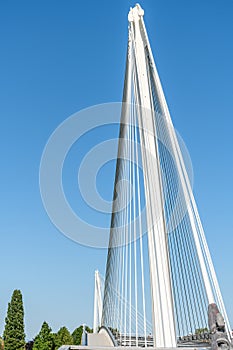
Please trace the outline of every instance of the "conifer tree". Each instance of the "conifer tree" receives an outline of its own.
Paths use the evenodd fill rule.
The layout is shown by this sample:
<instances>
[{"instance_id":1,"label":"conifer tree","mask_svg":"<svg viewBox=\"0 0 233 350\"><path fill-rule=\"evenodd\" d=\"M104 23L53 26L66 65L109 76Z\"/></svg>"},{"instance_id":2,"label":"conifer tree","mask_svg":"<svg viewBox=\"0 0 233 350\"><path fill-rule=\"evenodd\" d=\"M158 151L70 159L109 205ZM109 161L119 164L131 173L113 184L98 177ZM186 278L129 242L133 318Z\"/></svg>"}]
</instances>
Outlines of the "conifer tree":
<instances>
[{"instance_id":1,"label":"conifer tree","mask_svg":"<svg viewBox=\"0 0 233 350\"><path fill-rule=\"evenodd\" d=\"M53 350L55 347L54 343L53 334L51 333L51 329L47 323L45 322L43 322L41 329L39 333L35 338L33 348L33 350Z\"/></svg>"},{"instance_id":2,"label":"conifer tree","mask_svg":"<svg viewBox=\"0 0 233 350\"><path fill-rule=\"evenodd\" d=\"M60 328L55 337L55 346L56 344L55 350L59 349L60 346L65 345L73 345L73 339L70 333L66 327L61 327L63 328Z\"/></svg>"},{"instance_id":3,"label":"conifer tree","mask_svg":"<svg viewBox=\"0 0 233 350\"><path fill-rule=\"evenodd\" d=\"M74 330L72 334L74 345L80 345L81 343L82 334L83 330L83 326L80 326L78 327Z\"/></svg>"},{"instance_id":4,"label":"conifer tree","mask_svg":"<svg viewBox=\"0 0 233 350\"><path fill-rule=\"evenodd\" d=\"M5 320L5 328L3 336L4 342L4 350L19 350L24 349L25 342L24 323L24 311L23 304L22 295L20 290L15 290L12 295L11 301L8 306L7 316Z\"/></svg>"}]
</instances>

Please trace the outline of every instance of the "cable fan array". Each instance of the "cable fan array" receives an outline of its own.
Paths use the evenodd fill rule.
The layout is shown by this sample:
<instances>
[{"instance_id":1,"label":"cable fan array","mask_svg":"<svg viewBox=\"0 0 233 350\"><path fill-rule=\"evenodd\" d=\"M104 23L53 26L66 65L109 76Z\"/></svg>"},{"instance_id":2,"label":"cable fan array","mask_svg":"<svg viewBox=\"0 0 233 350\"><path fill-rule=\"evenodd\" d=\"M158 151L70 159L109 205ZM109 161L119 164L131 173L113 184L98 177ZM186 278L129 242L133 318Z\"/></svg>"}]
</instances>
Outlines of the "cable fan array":
<instances>
[{"instance_id":1,"label":"cable fan array","mask_svg":"<svg viewBox=\"0 0 233 350\"><path fill-rule=\"evenodd\" d=\"M148 152L146 134L141 132L142 120L151 115L155 148L157 153L149 156L156 157L157 167L161 181L159 185L163 202L163 209L159 217L153 220L163 220L164 224L169 261L169 275L172 292L172 300L176 338L196 333L202 329L208 329L207 311L209 304L216 303L224 317L229 336L231 331L214 269L197 209L180 145L172 123L152 54L147 35L142 15L138 15L138 19L131 19L129 26L129 36L119 143L114 189L114 193L109 245L106 270L103 306L102 325L109 327L117 337L119 344L123 345L150 346L152 337L156 346L158 339L157 329L159 325L154 322L154 314L158 311L153 306L154 293L151 289L153 268L150 254L148 254L148 233L151 228L147 226L151 208L147 202L145 184L153 178L155 169L144 169L145 165L143 152ZM150 114L143 105L144 91L142 87L137 46L140 39L143 44L143 56L146 63L142 78L147 80L147 91L149 91ZM167 329L162 329L165 338ZM168 296L162 295L161 300ZM156 241L156 246L161 243Z\"/></svg>"}]
</instances>

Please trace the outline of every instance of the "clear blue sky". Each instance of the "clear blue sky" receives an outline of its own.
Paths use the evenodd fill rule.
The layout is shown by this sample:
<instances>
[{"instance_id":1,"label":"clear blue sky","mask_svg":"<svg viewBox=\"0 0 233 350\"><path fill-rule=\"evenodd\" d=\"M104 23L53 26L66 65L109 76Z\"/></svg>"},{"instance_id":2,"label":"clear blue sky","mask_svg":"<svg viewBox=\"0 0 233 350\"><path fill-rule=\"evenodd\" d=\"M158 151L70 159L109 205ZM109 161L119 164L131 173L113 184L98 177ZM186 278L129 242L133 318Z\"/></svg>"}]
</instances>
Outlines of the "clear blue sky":
<instances>
[{"instance_id":1,"label":"clear blue sky","mask_svg":"<svg viewBox=\"0 0 233 350\"><path fill-rule=\"evenodd\" d=\"M106 251L83 247L65 238L51 223L42 205L39 188L39 165L42 152L48 138L55 128L70 115L86 107L105 102L121 102L127 43L127 16L129 8L134 2L125 0L111 1L103 0L95 1L61 0L13 1L0 2L0 56L1 170L0 174L1 200L1 218L0 231L1 235L0 306L0 333L2 333L7 304L14 289L21 289L24 297L26 330L28 340L36 334L45 319L55 331L65 324L71 331L82 323L92 324L94 271L97 267L103 274L105 269ZM233 217L233 164L232 160L233 140L233 39L233 0L198 0L194 1L176 0L142 0L141 4L145 11L145 20L151 44L175 126L185 141L192 159L194 170L194 190L230 320L233 325L233 279L232 275ZM106 198L111 198L115 166L106 167L98 181Z\"/></svg>"}]
</instances>

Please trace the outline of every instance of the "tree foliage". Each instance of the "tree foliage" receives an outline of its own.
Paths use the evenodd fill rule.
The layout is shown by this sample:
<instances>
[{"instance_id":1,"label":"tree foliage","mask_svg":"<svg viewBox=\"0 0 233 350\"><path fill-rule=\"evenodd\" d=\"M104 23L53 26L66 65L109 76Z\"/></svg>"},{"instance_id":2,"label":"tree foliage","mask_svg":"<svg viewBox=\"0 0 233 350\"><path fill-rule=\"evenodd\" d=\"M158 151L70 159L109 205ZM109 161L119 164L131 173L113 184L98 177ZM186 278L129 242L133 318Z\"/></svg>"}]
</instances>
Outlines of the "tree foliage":
<instances>
[{"instance_id":1,"label":"tree foliage","mask_svg":"<svg viewBox=\"0 0 233 350\"><path fill-rule=\"evenodd\" d=\"M200 334L209 332L208 331L208 329L206 328L199 328L195 330L195 334Z\"/></svg>"},{"instance_id":2,"label":"tree foliage","mask_svg":"<svg viewBox=\"0 0 233 350\"><path fill-rule=\"evenodd\" d=\"M60 346L65 345L73 345L73 340L72 336L66 327L61 327L55 336L55 350L59 349Z\"/></svg>"},{"instance_id":3,"label":"tree foliage","mask_svg":"<svg viewBox=\"0 0 233 350\"><path fill-rule=\"evenodd\" d=\"M46 322L43 322L41 329L38 335L36 336L34 341L33 350L54 350L55 348L54 339L53 335L49 326Z\"/></svg>"},{"instance_id":4,"label":"tree foliage","mask_svg":"<svg viewBox=\"0 0 233 350\"><path fill-rule=\"evenodd\" d=\"M24 321L24 314L23 301L22 294L20 290L15 290L12 295L11 301L8 305L7 315L5 321L5 329L3 335L3 340L0 336L0 350L46 350L57 350L60 346L65 345L80 345L82 340L83 326L80 326L75 329L71 335L69 331L66 327L61 327L57 333L52 333L52 330L46 322L43 322L39 334L35 337L34 341L30 341L25 344ZM87 326L85 326L85 331L92 334L93 330Z\"/></svg>"},{"instance_id":5,"label":"tree foliage","mask_svg":"<svg viewBox=\"0 0 233 350\"><path fill-rule=\"evenodd\" d=\"M4 342L2 338L0 336L0 350L4 350Z\"/></svg>"},{"instance_id":6,"label":"tree foliage","mask_svg":"<svg viewBox=\"0 0 233 350\"><path fill-rule=\"evenodd\" d=\"M72 334L73 340L73 344L76 345L80 345L81 343L83 330L83 326L82 325L80 326L74 330ZM85 326L86 331L89 333L93 333L93 329L92 329L87 326Z\"/></svg>"},{"instance_id":7,"label":"tree foliage","mask_svg":"<svg viewBox=\"0 0 233 350\"><path fill-rule=\"evenodd\" d=\"M88 327L89 326L85 326L86 331L89 333L93 333L93 329Z\"/></svg>"},{"instance_id":8,"label":"tree foliage","mask_svg":"<svg viewBox=\"0 0 233 350\"><path fill-rule=\"evenodd\" d=\"M11 301L8 305L7 316L5 320L5 328L3 336L4 342L4 350L19 350L24 349L25 342L24 323L24 312L22 294L20 290L15 290L12 295Z\"/></svg>"},{"instance_id":9,"label":"tree foliage","mask_svg":"<svg viewBox=\"0 0 233 350\"><path fill-rule=\"evenodd\" d=\"M82 334L83 330L83 326L80 326L78 327L74 330L72 334L73 340L74 345L80 345L81 343Z\"/></svg>"}]
</instances>

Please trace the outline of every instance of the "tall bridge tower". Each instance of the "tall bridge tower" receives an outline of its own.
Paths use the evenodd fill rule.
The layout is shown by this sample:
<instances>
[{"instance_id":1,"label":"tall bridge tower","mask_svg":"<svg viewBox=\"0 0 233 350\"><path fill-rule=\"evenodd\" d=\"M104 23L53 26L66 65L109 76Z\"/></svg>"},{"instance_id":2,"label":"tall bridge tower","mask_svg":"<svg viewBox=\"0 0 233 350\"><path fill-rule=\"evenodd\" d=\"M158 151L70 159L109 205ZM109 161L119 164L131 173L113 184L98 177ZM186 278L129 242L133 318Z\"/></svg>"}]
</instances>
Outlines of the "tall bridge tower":
<instances>
[{"instance_id":1,"label":"tall bridge tower","mask_svg":"<svg viewBox=\"0 0 233 350\"><path fill-rule=\"evenodd\" d=\"M192 190L180 144L172 122L152 53L143 18L144 12L138 3L128 14L129 26L128 45L117 164L116 171L110 235L101 318L101 325L111 330L120 345L139 346L176 347L178 341L190 336L194 338L199 334L220 333L227 343L231 338L231 331L217 279ZM102 306L99 292L95 295L98 304ZM94 317L97 319L97 310ZM98 321L94 324L96 329ZM96 275L97 285L99 280Z\"/></svg>"}]
</instances>

